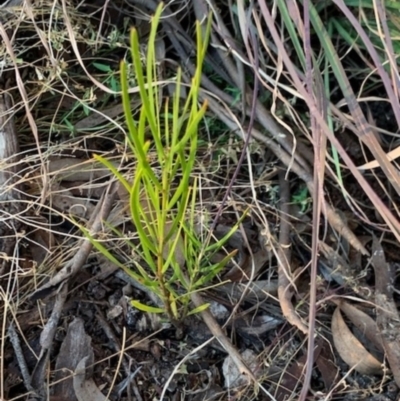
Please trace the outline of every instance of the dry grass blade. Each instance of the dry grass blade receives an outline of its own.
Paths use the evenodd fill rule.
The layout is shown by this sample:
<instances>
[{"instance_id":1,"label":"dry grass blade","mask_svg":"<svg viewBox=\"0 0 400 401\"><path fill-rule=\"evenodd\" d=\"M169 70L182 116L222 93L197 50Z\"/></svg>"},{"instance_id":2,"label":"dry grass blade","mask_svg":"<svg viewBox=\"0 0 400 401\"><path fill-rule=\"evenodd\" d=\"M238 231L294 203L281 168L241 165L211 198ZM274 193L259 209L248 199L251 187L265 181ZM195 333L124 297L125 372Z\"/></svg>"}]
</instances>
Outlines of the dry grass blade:
<instances>
[{"instance_id":1,"label":"dry grass blade","mask_svg":"<svg viewBox=\"0 0 400 401\"><path fill-rule=\"evenodd\" d=\"M359 170L368 170L376 168L381 166L377 160L373 160L373 161L366 163L358 167ZM395 160L400 157L400 147L398 147L394 149L386 154L386 156L389 162Z\"/></svg>"},{"instance_id":2,"label":"dry grass blade","mask_svg":"<svg viewBox=\"0 0 400 401\"><path fill-rule=\"evenodd\" d=\"M12 103L9 94L6 92L0 95L0 158L2 165L0 172L0 184L2 193L0 196L1 201L17 199L20 197L19 191L13 187L13 182L15 182L18 168L17 164L18 160L19 148L18 136L15 128Z\"/></svg>"},{"instance_id":3,"label":"dry grass blade","mask_svg":"<svg viewBox=\"0 0 400 401\"><path fill-rule=\"evenodd\" d=\"M282 162L285 166L289 168L301 178L306 183L311 195L315 191L312 175L303 166L294 161L291 155L289 154L271 138L268 137L257 129L253 128L251 133L252 137L269 147ZM332 227L342 236L357 250L366 256L368 252L365 247L354 234L336 211L325 201L322 210ZM244 139L244 129L233 113L229 111L228 106L223 107L212 98L203 93L202 97L208 100L211 108L215 111L219 118L223 122L240 137Z\"/></svg>"},{"instance_id":4,"label":"dry grass blade","mask_svg":"<svg viewBox=\"0 0 400 401\"><path fill-rule=\"evenodd\" d=\"M24 103L27 118L35 140L38 155L41 161L42 169L43 190L41 197L41 203L43 204L45 200L45 195L48 184L47 181L47 176L44 162L40 144L39 135L36 123L34 118L29 107L29 102L27 93L24 84L23 80L19 71L17 58L14 52L13 47L7 32L4 27L3 23L0 20L0 34L5 44L8 54L12 61L14 66L15 76L20 93Z\"/></svg>"},{"instance_id":5,"label":"dry grass blade","mask_svg":"<svg viewBox=\"0 0 400 401\"><path fill-rule=\"evenodd\" d=\"M301 79L286 50L278 32L275 27L272 16L265 2L261 0L260 4L262 13L266 22L271 29L271 33L278 48L288 71L299 92L306 102L311 113L315 118L319 126L343 159L346 164L363 189L377 209L380 214L388 225L398 240L400 240L400 223L393 215L384 203L371 187L371 186L357 168L351 158L338 140L329 128L326 122L318 109L314 99L306 92ZM397 185L396 175L391 166L387 166L389 175L395 185ZM357 106L353 104L352 106L354 112L357 112L357 116L364 127L363 116L359 114ZM322 25L320 28L322 41L326 37L321 34L324 30ZM379 145L380 151L377 151L381 157L381 149ZM375 141L371 139L371 144Z\"/></svg>"}]
</instances>

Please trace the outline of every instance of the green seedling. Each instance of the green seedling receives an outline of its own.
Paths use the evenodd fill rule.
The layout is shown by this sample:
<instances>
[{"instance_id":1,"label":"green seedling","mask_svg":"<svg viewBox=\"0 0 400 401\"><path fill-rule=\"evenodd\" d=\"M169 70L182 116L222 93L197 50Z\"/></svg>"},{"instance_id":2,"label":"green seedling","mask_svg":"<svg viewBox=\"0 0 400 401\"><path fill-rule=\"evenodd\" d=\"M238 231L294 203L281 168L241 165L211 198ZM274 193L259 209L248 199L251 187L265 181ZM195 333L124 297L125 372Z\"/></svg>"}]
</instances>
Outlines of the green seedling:
<instances>
[{"instance_id":1,"label":"green seedling","mask_svg":"<svg viewBox=\"0 0 400 401\"><path fill-rule=\"evenodd\" d=\"M172 99L160 99L160 92L157 86L157 65L155 53L155 41L162 8L161 4L152 19L145 64L143 68L137 31L133 29L131 33L131 43L132 69L126 61L121 64L121 84L123 103L127 127L127 144L136 162L131 182L105 158L97 156L98 160L110 169L126 193L129 200L129 212L137 233L137 240L125 243L138 258L131 261L121 261L109 251L103 243L96 240L83 228L85 234L101 253L156 295L162 302L163 307L148 305L138 300L132 302L133 306L146 312L166 314L172 322L178 324L187 316L205 309L207 305L192 309L190 298L192 293L202 290L215 278L236 252L226 253L224 257L216 258L238 226L236 224L224 238L214 240L207 229L200 229L197 206L197 180L193 177L198 146L198 129L206 111L207 103L199 104L199 94L202 70L211 28L211 19L208 20L204 37L199 23L197 23L197 67L185 101L180 97L182 86L182 72L178 70L175 82L175 92ZM139 114L133 117L130 104L129 87L131 68L134 72L142 105Z\"/></svg>"},{"instance_id":2,"label":"green seedling","mask_svg":"<svg viewBox=\"0 0 400 401\"><path fill-rule=\"evenodd\" d=\"M309 194L308 190L306 186L302 186L297 192L293 194L292 199L292 203L299 206L300 208L300 213L303 214L307 212L309 210L311 202L311 198Z\"/></svg>"},{"instance_id":3,"label":"green seedling","mask_svg":"<svg viewBox=\"0 0 400 401\"><path fill-rule=\"evenodd\" d=\"M97 62L93 62L95 63L92 63L93 67L94 67L101 72L105 73L106 75L105 79L101 82L105 85L107 85L115 92L120 92L121 90L121 86L119 81L116 76L115 70L110 67L109 65Z\"/></svg>"}]
</instances>

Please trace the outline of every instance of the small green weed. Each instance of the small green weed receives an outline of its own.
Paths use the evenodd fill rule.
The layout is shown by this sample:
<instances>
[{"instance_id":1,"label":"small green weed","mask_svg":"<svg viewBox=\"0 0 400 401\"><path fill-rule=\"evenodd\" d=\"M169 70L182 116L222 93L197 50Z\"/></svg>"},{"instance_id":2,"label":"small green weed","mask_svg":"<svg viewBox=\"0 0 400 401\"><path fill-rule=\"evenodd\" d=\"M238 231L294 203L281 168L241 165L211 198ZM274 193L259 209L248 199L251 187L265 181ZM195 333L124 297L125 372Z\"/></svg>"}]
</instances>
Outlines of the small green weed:
<instances>
[{"instance_id":1,"label":"small green weed","mask_svg":"<svg viewBox=\"0 0 400 401\"><path fill-rule=\"evenodd\" d=\"M207 304L195 309L190 309L190 294L204 288L221 270L235 253L228 254L215 264L212 260L214 256L224 245L237 228L236 226L221 240L213 240L208 230L200 230L196 211L197 182L193 175L198 145L198 129L206 111L207 103L199 107L198 102L202 69L211 27L211 18L208 22L205 38L197 22L197 67L186 101L182 105L181 92L181 70L177 72L174 97L161 102L157 85L157 67L155 53L155 40L162 8L161 4L153 17L147 52L145 70L142 65L137 31L133 29L131 33L131 52L135 76L142 104L138 120L134 120L130 107L128 66L126 62L121 63L121 85L123 96L123 103L128 131L127 141L136 161L133 181L129 182L107 159L97 156L100 161L112 171L128 194L130 215L138 236L138 243L125 242L139 258L126 264L113 255L101 242L97 241L83 228L85 234L102 254L159 297L163 303L163 308L146 305L136 299L133 303L136 308L153 313L166 313L172 322L178 323L187 316L205 309Z\"/></svg>"},{"instance_id":2,"label":"small green weed","mask_svg":"<svg viewBox=\"0 0 400 401\"><path fill-rule=\"evenodd\" d=\"M300 208L300 213L304 214L305 213L310 209L312 199L311 198L308 189L306 185L302 185L292 196L292 203L299 206Z\"/></svg>"},{"instance_id":3,"label":"small green weed","mask_svg":"<svg viewBox=\"0 0 400 401\"><path fill-rule=\"evenodd\" d=\"M99 71L107 74L105 78L102 82L104 85L108 85L113 92L117 92L121 91L121 87L119 81L116 76L117 75L110 65L102 63L96 62L95 62L91 64Z\"/></svg>"}]
</instances>

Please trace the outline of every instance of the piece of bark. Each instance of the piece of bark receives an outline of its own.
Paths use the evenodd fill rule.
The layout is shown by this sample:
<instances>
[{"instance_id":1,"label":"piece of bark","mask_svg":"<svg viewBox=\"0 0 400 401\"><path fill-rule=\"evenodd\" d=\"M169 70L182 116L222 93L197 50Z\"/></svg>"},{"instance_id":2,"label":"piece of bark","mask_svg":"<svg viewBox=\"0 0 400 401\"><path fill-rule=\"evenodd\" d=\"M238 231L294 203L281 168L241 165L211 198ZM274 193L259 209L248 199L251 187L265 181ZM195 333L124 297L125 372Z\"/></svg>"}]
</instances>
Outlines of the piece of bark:
<instances>
[{"instance_id":1,"label":"piece of bark","mask_svg":"<svg viewBox=\"0 0 400 401\"><path fill-rule=\"evenodd\" d=\"M22 226L20 219L16 219L15 216L21 213L22 206L21 201L21 193L18 187L18 158L19 150L18 139L13 119L12 102L10 97L6 92L0 95L0 162L1 160L0 170L0 255L2 255L0 261L0 276L4 275L11 260L16 241L15 239Z\"/></svg>"}]
</instances>

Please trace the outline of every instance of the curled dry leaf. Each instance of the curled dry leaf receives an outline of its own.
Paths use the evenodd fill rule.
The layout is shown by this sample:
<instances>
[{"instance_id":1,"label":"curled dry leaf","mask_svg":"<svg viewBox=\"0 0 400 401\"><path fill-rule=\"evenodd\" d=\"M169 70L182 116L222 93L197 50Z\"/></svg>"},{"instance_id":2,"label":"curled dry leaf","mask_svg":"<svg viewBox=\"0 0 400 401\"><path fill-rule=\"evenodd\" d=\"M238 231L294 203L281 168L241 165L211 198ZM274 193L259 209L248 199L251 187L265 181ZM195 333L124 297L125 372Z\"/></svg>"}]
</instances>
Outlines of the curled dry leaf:
<instances>
[{"instance_id":1,"label":"curled dry leaf","mask_svg":"<svg viewBox=\"0 0 400 401\"><path fill-rule=\"evenodd\" d=\"M333 315L332 322L332 332L334 344L340 356L350 367L355 369L358 372L362 374L379 374L377 375L383 374L382 363L380 362L366 350L359 340L355 337L346 324L341 314L339 306L337 307Z\"/></svg>"},{"instance_id":2,"label":"curled dry leaf","mask_svg":"<svg viewBox=\"0 0 400 401\"><path fill-rule=\"evenodd\" d=\"M361 310L354 306L346 302L342 301L338 304L340 308L346 315L352 323L363 335L373 346L379 353L384 353L384 348L382 342L381 336L376 322L371 317Z\"/></svg>"}]
</instances>

